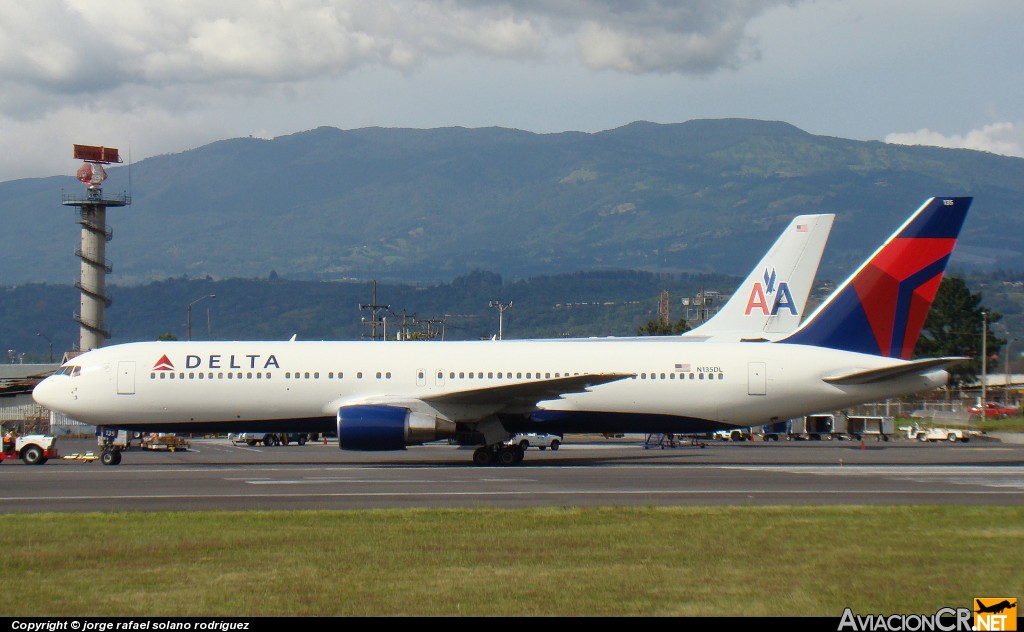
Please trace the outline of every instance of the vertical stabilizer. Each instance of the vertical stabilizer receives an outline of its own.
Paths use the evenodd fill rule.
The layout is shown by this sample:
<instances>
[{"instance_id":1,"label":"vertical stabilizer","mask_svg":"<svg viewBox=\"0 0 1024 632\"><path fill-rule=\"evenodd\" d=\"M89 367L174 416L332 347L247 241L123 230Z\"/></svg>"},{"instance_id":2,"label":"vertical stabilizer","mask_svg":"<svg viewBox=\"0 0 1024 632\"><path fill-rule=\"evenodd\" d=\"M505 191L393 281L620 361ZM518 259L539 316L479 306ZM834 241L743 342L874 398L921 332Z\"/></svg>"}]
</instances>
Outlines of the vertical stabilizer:
<instances>
[{"instance_id":1,"label":"vertical stabilizer","mask_svg":"<svg viewBox=\"0 0 1024 632\"><path fill-rule=\"evenodd\" d=\"M928 200L848 279L829 297L795 333L783 342L803 344L905 359L910 359L973 198L967 197L937 198Z\"/></svg>"},{"instance_id":2,"label":"vertical stabilizer","mask_svg":"<svg viewBox=\"0 0 1024 632\"><path fill-rule=\"evenodd\" d=\"M803 317L807 301L834 218L833 214L799 215L790 224L725 305L710 320L683 335L745 338L777 338L795 331Z\"/></svg>"}]
</instances>

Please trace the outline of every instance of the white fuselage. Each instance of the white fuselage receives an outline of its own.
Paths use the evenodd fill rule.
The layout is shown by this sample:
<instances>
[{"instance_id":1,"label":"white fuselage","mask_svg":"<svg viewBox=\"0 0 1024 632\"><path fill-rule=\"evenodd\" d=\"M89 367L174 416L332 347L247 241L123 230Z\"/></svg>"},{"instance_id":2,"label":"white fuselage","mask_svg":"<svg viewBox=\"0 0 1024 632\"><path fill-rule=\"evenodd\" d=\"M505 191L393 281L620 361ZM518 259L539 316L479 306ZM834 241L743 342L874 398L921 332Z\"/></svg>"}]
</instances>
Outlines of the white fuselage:
<instances>
[{"instance_id":1,"label":"white fuselage","mask_svg":"<svg viewBox=\"0 0 1024 632\"><path fill-rule=\"evenodd\" d=\"M68 362L81 369L45 379L33 393L38 403L90 424L127 427L195 427L202 424L243 427L252 422L280 422L282 431L312 419L328 424L342 406L367 403L418 402L440 394L480 391L486 395L496 387L575 375L600 374L634 374L629 377L536 403L533 412L609 413L594 431L618 424L618 431L661 432L674 419L676 432L699 431L728 426L747 426L933 388L945 383L948 374L938 370L872 384L838 386L822 381L828 376L898 364L901 360L807 346L775 343L689 343L667 338L642 339L432 342L162 342L123 344L91 351ZM470 424L492 414L517 414L528 420L530 410L504 410L499 400L490 405L478 402L443 406L443 414L453 421ZM586 413L574 419L586 426Z\"/></svg>"}]
</instances>

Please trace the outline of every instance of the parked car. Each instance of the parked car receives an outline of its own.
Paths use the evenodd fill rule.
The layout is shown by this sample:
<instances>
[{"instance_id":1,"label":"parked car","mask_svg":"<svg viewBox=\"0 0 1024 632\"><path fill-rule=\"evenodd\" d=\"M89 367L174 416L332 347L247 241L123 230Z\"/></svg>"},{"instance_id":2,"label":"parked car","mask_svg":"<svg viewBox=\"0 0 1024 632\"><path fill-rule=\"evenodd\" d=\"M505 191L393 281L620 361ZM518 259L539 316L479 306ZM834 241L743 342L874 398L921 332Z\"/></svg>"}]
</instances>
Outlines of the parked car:
<instances>
[{"instance_id":1,"label":"parked car","mask_svg":"<svg viewBox=\"0 0 1024 632\"><path fill-rule=\"evenodd\" d=\"M1018 415L1018 409L1015 407L1004 406L996 402L987 402L984 408L984 417L988 419L1002 419L1010 416L1014 416ZM982 417L983 408L979 405L968 409L969 414Z\"/></svg>"},{"instance_id":2,"label":"parked car","mask_svg":"<svg viewBox=\"0 0 1024 632\"><path fill-rule=\"evenodd\" d=\"M561 435L537 433L521 433L513 436L510 440L506 442L509 446L517 444L525 450L530 447L538 447L541 451L549 447L553 450L558 450L562 439Z\"/></svg>"}]
</instances>

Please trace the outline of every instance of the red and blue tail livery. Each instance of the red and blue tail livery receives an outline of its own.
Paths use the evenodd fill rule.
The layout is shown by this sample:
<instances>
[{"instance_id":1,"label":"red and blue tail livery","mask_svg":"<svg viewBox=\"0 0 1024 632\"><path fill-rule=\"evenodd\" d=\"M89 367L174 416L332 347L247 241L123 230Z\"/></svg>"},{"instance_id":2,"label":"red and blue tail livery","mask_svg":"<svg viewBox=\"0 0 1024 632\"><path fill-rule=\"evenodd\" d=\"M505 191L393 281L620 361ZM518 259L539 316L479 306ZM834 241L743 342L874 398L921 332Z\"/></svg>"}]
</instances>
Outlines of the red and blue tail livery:
<instances>
[{"instance_id":1,"label":"red and blue tail livery","mask_svg":"<svg viewBox=\"0 0 1024 632\"><path fill-rule=\"evenodd\" d=\"M792 335L784 342L817 346L895 358L910 359L972 201L970 197L936 197L928 200Z\"/></svg>"}]
</instances>

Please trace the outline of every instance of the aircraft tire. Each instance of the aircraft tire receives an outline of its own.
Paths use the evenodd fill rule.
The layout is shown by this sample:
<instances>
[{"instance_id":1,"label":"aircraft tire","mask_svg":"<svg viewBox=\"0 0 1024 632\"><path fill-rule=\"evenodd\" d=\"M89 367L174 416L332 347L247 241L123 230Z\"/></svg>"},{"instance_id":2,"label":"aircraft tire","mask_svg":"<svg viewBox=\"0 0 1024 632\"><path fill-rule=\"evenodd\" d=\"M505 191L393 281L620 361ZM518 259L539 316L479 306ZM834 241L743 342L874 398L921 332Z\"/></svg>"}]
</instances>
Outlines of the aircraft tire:
<instances>
[{"instance_id":1,"label":"aircraft tire","mask_svg":"<svg viewBox=\"0 0 1024 632\"><path fill-rule=\"evenodd\" d=\"M498 463L503 466L510 466L519 463L522 459L522 449L518 446L510 446L502 449L498 452L497 457Z\"/></svg>"},{"instance_id":2,"label":"aircraft tire","mask_svg":"<svg viewBox=\"0 0 1024 632\"><path fill-rule=\"evenodd\" d=\"M496 452L491 448L485 446L474 451L473 458L474 464L480 466L490 466L494 465L497 457Z\"/></svg>"}]
</instances>

